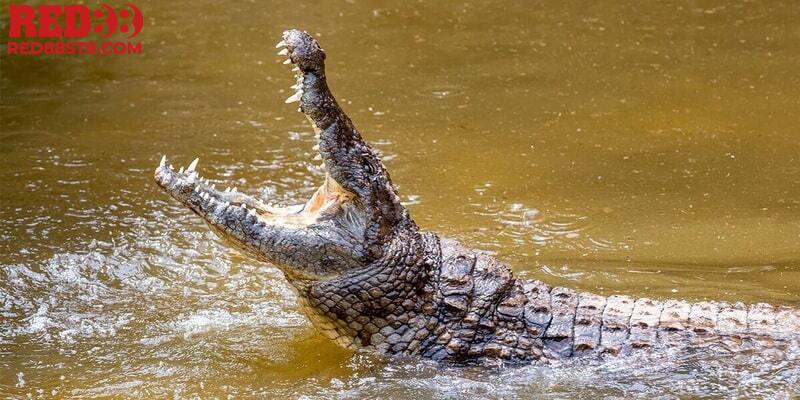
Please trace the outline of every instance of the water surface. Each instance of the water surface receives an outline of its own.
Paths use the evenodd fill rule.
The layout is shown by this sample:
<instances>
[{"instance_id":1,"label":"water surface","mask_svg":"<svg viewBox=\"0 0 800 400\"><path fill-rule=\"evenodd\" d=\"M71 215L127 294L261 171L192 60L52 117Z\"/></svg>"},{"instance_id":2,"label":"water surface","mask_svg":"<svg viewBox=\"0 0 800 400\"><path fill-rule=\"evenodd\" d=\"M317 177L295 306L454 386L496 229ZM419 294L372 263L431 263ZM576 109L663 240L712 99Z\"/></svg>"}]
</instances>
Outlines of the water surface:
<instances>
[{"instance_id":1,"label":"water surface","mask_svg":"<svg viewBox=\"0 0 800 400\"><path fill-rule=\"evenodd\" d=\"M367 139L379 149L415 219L421 226L493 252L520 276L595 292L800 305L800 27L800 8L792 1L621 2L599 5L576 1L407 2L347 0L302 4L292 1L187 2L137 1L145 16L143 56L33 56L0 58L0 382L0 394L39 397L223 397L227 395L296 398L453 398L467 395L492 398L693 397L789 397L800 384L800 360L790 354L661 353L620 360L488 371L440 368L417 360L386 360L337 348L312 330L280 272L232 253L196 218L156 189L151 173L163 153L184 164L199 155L204 176L273 201L291 203L307 198L322 178L312 160L313 133L295 107L283 104L294 79L273 48L282 30L296 26L317 35L327 52L330 86ZM4 42L8 31L5 11L0 26Z\"/></svg>"}]
</instances>

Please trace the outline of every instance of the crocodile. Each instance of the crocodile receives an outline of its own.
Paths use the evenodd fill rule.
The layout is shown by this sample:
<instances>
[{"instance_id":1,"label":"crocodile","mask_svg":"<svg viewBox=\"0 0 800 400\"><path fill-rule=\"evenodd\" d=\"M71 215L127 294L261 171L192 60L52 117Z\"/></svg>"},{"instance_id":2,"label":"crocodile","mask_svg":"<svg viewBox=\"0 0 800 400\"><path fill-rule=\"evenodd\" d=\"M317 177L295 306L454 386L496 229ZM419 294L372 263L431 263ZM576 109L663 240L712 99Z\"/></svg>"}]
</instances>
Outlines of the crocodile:
<instances>
[{"instance_id":1,"label":"crocodile","mask_svg":"<svg viewBox=\"0 0 800 400\"><path fill-rule=\"evenodd\" d=\"M339 345L353 349L368 348L387 356L416 356L450 364L525 364L574 357L626 355L640 349L709 346L716 343L736 350L778 343L797 343L800 326L800 310L793 307L707 301L664 300L617 295L604 296L517 278L505 264L485 252L469 249L458 242L420 229L411 217L377 152L367 143L332 95L325 74L326 54L315 39L303 31L288 30L276 47L297 74L296 92L285 102L299 102L299 111L307 117L317 137L314 148L325 176L322 184L306 202L291 206L274 206L233 189L218 190L197 172L197 159L177 171L163 156L155 172L155 181L168 194L200 217L221 239L250 258L278 267L298 294L302 308L319 331Z\"/></svg>"}]
</instances>

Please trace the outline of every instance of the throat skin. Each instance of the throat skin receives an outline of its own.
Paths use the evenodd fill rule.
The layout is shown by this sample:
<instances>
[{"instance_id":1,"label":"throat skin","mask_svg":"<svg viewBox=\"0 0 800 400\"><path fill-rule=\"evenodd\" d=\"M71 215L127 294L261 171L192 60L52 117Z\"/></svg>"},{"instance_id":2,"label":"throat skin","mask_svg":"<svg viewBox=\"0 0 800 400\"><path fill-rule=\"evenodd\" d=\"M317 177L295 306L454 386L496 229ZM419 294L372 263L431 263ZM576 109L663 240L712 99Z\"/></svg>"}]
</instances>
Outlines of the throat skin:
<instances>
[{"instance_id":1,"label":"throat skin","mask_svg":"<svg viewBox=\"0 0 800 400\"><path fill-rule=\"evenodd\" d=\"M415 349L421 348L422 334L417 339L413 338L421 328L434 327L436 321L434 311L433 288L435 267L438 263L438 237L414 231L409 234L400 234L389 244L382 258L362 268L353 270L329 280L300 282L291 282L299 293L303 307L310 320L321 333L338 344L352 349L373 347L385 354L416 354Z\"/></svg>"}]
</instances>

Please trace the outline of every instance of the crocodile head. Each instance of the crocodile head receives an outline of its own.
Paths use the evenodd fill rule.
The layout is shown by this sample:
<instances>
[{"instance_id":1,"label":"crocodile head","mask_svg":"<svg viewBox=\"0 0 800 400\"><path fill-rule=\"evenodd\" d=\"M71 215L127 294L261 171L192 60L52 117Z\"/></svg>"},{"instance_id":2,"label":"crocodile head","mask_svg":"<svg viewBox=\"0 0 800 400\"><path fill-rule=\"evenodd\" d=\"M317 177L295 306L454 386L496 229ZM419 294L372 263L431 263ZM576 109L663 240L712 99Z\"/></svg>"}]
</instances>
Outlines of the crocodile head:
<instances>
[{"instance_id":1,"label":"crocodile head","mask_svg":"<svg viewBox=\"0 0 800 400\"><path fill-rule=\"evenodd\" d=\"M163 159L155 172L155 180L161 188L200 217L223 239L246 254L279 267L292 281L325 280L352 269L367 265L383 256L386 242L392 240L399 229L417 229L400 200L387 172L379 158L357 131L337 103L327 86L324 66L325 54L316 41L303 31L291 30L285 32L277 47L288 59L283 63L293 65L298 83L291 87L297 91L286 102L299 102L301 112L307 117L316 133L317 143L314 147L326 173L325 179L310 199L297 205L286 207L268 206L256 198L231 190L219 191L197 173L197 159L185 169L176 170Z\"/></svg>"}]
</instances>

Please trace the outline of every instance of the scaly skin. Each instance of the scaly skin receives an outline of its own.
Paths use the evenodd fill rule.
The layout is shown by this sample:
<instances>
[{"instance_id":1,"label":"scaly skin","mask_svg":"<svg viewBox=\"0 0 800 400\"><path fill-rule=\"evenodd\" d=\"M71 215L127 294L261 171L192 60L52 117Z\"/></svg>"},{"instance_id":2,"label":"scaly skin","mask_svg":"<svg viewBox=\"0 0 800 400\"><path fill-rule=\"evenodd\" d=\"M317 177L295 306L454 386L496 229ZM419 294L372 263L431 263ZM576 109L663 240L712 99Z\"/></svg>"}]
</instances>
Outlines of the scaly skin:
<instances>
[{"instance_id":1,"label":"scaly skin","mask_svg":"<svg viewBox=\"0 0 800 400\"><path fill-rule=\"evenodd\" d=\"M298 69L297 94L286 101L297 101L317 134L319 158L324 161L325 182L306 204L284 208L269 206L250 196L231 191L218 191L195 172L196 160L184 173L166 165L165 158L155 172L155 180L166 192L200 216L221 238L247 255L280 268L298 293L308 317L322 333L346 348L368 347L389 355L416 355L443 362L463 364L531 363L539 360L606 354L626 354L637 348L706 346L718 342L735 349L772 345L777 341L797 341L800 330L800 311L784 307L703 302L693 304L676 300L661 301L616 295L607 297L516 279L510 269L485 253L468 249L453 240L441 239L434 233L420 231L403 205L385 167L337 103L330 91L324 73L325 54L317 42L303 31L287 30L278 46Z\"/></svg>"}]
</instances>

